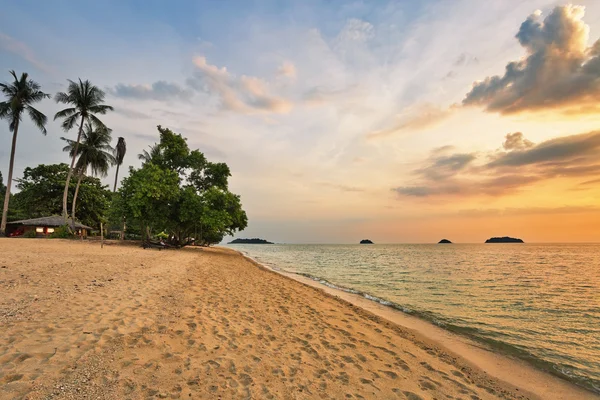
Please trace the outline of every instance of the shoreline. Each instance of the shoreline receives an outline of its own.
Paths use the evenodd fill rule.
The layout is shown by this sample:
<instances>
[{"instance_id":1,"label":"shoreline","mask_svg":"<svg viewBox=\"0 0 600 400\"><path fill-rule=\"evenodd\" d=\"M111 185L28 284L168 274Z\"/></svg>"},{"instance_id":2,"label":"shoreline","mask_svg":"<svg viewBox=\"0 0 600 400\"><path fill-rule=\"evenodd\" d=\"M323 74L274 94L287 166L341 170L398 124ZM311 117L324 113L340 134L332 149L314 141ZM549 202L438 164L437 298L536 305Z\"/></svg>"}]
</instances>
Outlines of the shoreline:
<instances>
[{"instance_id":1,"label":"shoreline","mask_svg":"<svg viewBox=\"0 0 600 400\"><path fill-rule=\"evenodd\" d=\"M189 248L161 251L129 245L81 241L0 238L0 288L7 296L0 296L0 398L27 400L95 398L101 400L155 398L353 399L396 399L411 400L448 399L496 400L544 398L489 375L463 357L461 348L449 346L450 350L411 329L321 289L279 274L229 248ZM592 399L594 395L573 390L565 398ZM558 399L555 393L547 398Z\"/></svg>"},{"instance_id":2,"label":"shoreline","mask_svg":"<svg viewBox=\"0 0 600 400\"><path fill-rule=\"evenodd\" d=\"M525 361L497 351L469 337L452 332L436 325L424 319L417 317L380 303L374 299L366 298L365 294L330 286L308 276L301 274L287 271L264 264L239 250L228 247L223 247L236 252L258 266L267 270L308 286L315 288L329 295L340 299L401 327L413 331L417 338L439 346L449 353L464 360L468 365L504 383L511 389L534 398L547 399L551 398L556 399L600 399L600 395L534 366Z\"/></svg>"}]
</instances>

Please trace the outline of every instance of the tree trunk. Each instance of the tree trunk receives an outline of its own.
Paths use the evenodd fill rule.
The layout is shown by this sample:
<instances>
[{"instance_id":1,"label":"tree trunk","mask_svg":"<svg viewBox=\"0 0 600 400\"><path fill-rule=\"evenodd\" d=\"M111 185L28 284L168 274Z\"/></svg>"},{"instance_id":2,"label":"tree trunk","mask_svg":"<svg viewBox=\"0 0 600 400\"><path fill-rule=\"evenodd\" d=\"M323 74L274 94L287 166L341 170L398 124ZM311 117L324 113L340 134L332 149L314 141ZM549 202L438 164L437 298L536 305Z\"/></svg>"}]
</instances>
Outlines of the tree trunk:
<instances>
[{"instance_id":1,"label":"tree trunk","mask_svg":"<svg viewBox=\"0 0 600 400\"><path fill-rule=\"evenodd\" d=\"M64 190L63 197L63 217L66 225L68 218L68 197L69 185L73 172L73 170L77 156L79 144L83 129L84 120L84 116L82 116L78 134L77 140L75 145L73 159L72 157L70 168L67 177Z\"/></svg>"},{"instance_id":2,"label":"tree trunk","mask_svg":"<svg viewBox=\"0 0 600 400\"><path fill-rule=\"evenodd\" d=\"M18 119L15 124L15 127L13 135L11 151L10 156L8 178L6 185L6 189L4 202L1 222L0 227L0 236L5 236L6 230L7 218L11 189L13 171L14 163L14 158L16 149L16 145L19 123Z\"/></svg>"},{"instance_id":3,"label":"tree trunk","mask_svg":"<svg viewBox=\"0 0 600 400\"><path fill-rule=\"evenodd\" d=\"M84 168L80 168L78 179L73 199L72 206L72 218L73 230L74 228L75 220L76 202L81 181L82 181L84 170Z\"/></svg>"},{"instance_id":4,"label":"tree trunk","mask_svg":"<svg viewBox=\"0 0 600 400\"><path fill-rule=\"evenodd\" d=\"M114 187L113 192L116 192L116 190L118 179L119 169L120 165L118 164L117 164L115 178Z\"/></svg>"}]
</instances>

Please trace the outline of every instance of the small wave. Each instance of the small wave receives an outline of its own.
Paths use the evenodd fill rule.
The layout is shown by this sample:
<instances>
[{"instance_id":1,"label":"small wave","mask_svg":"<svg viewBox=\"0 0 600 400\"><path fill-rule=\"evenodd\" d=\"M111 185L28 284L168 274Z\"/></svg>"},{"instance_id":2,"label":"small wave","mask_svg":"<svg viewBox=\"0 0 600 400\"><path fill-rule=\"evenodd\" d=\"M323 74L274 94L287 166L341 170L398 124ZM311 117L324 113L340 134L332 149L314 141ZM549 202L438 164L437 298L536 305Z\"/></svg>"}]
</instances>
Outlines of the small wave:
<instances>
[{"instance_id":1,"label":"small wave","mask_svg":"<svg viewBox=\"0 0 600 400\"><path fill-rule=\"evenodd\" d=\"M498 340L492 338L492 332L457 324L438 315L429 311L413 309L405 305L401 305L377 296L354 289L335 284L323 278L306 273L296 272L291 272L301 276L306 277L327 287L345 292L359 295L369 300L390 308L418 317L451 332L470 338L477 341L498 352L519 358L528 362L538 369L545 371L591 391L591 392L600 394L600 382L593 381L586 377L579 375L572 369L567 366L555 364L537 357L531 353L525 348L508 343L506 341ZM247 257L260 264L264 265L274 270L285 272L289 272L264 263L259 262L244 254Z\"/></svg>"}]
</instances>

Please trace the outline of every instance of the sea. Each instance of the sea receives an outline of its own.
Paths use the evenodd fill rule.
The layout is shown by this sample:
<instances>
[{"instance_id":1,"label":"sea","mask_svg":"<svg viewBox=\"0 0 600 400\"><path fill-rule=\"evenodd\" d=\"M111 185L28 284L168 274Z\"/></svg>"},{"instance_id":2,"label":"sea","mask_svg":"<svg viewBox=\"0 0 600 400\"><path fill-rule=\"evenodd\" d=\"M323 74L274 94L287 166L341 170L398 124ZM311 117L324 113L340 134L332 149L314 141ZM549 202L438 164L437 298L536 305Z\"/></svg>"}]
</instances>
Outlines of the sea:
<instances>
[{"instance_id":1,"label":"sea","mask_svg":"<svg viewBox=\"0 0 600 400\"><path fill-rule=\"evenodd\" d=\"M316 245L283 244L268 245L230 244L229 246L272 268L303 275L328 286L356 293L368 299L429 321L448 330L483 343L497 351L523 359L536 367L568 380L593 392L600 393L600 244L454 244Z\"/></svg>"}]
</instances>

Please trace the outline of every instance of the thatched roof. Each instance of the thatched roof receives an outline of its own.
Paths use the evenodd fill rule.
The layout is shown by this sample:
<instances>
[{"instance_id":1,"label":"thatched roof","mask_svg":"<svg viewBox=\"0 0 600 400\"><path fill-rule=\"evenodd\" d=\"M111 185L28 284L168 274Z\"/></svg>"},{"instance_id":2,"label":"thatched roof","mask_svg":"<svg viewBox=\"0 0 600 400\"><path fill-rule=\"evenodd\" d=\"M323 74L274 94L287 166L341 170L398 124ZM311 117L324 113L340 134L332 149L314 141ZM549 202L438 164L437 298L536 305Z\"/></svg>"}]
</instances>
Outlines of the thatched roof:
<instances>
[{"instance_id":1,"label":"thatched roof","mask_svg":"<svg viewBox=\"0 0 600 400\"><path fill-rule=\"evenodd\" d=\"M65 225L64 217L59 216L52 216L48 217L44 217L24 220L8 222L8 224L20 225L29 226L42 226L57 227ZM94 228L82 224L77 221L72 225L72 221L69 217L67 224L74 227L76 229L86 229L90 230Z\"/></svg>"}]
</instances>

